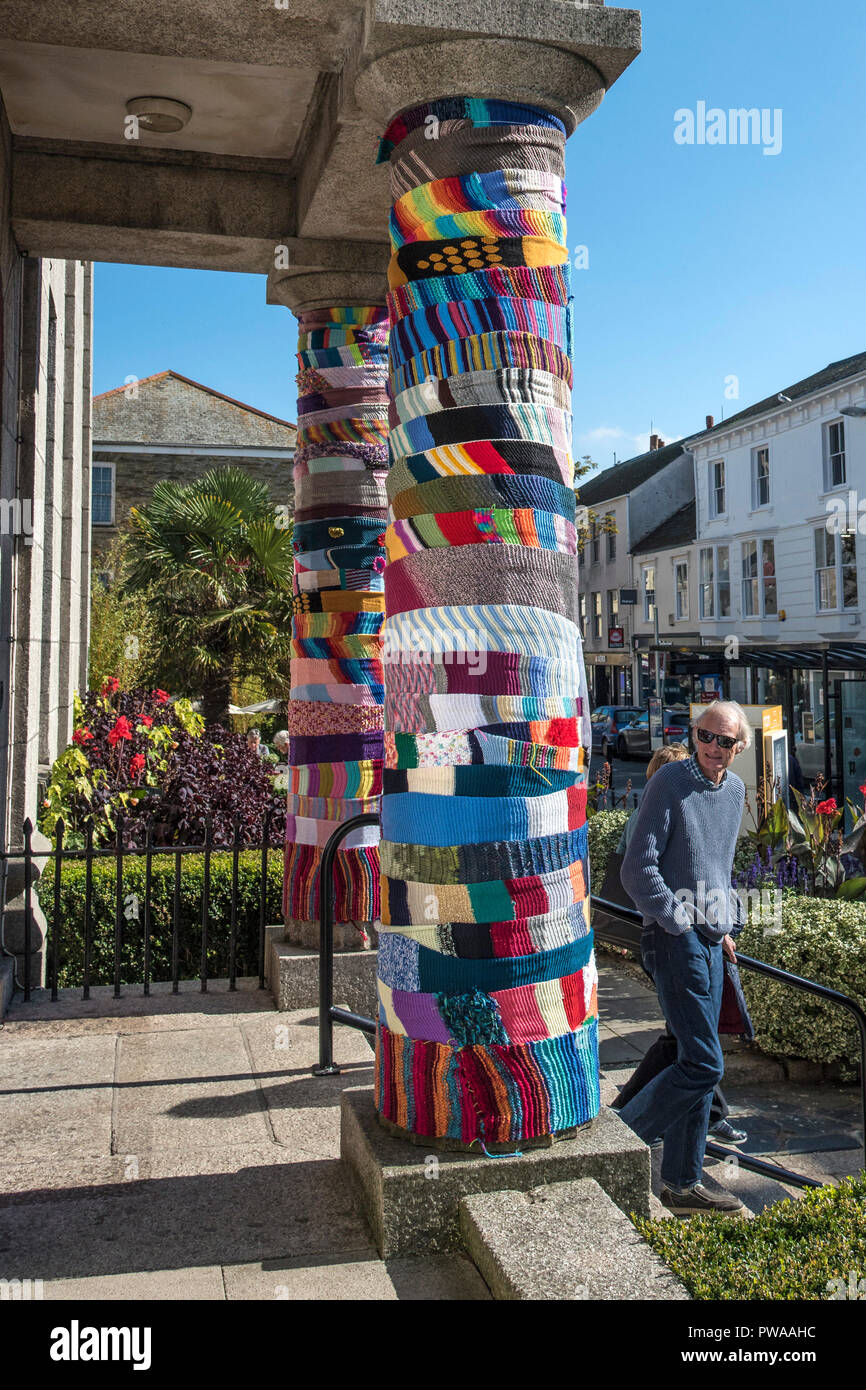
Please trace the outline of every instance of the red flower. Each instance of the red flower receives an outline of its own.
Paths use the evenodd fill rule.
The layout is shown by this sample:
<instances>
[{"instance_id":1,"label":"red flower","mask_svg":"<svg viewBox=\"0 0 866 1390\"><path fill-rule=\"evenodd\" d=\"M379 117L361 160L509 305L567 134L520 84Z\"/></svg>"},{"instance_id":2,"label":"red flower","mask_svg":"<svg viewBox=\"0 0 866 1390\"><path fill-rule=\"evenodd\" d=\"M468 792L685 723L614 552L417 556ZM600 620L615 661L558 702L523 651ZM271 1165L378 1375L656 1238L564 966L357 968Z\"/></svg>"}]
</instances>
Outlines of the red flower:
<instances>
[{"instance_id":1,"label":"red flower","mask_svg":"<svg viewBox=\"0 0 866 1390\"><path fill-rule=\"evenodd\" d=\"M145 757L143 753L138 753L131 759L129 767L130 773L134 775L143 770L145 766Z\"/></svg>"},{"instance_id":2,"label":"red flower","mask_svg":"<svg viewBox=\"0 0 866 1390\"><path fill-rule=\"evenodd\" d=\"M170 697L167 691L156 689L152 693L153 698L157 704L164 704L168 702Z\"/></svg>"},{"instance_id":3,"label":"red flower","mask_svg":"<svg viewBox=\"0 0 866 1390\"><path fill-rule=\"evenodd\" d=\"M93 740L94 736L90 730L85 727L74 730L72 738L74 744L80 745L89 740Z\"/></svg>"},{"instance_id":4,"label":"red flower","mask_svg":"<svg viewBox=\"0 0 866 1390\"><path fill-rule=\"evenodd\" d=\"M860 792L866 796L866 783L865 783L861 785L859 787Z\"/></svg>"},{"instance_id":5,"label":"red flower","mask_svg":"<svg viewBox=\"0 0 866 1390\"><path fill-rule=\"evenodd\" d=\"M107 679L102 688L101 691L102 696L105 697L110 694L116 693L119 688L119 679L113 677Z\"/></svg>"},{"instance_id":6,"label":"red flower","mask_svg":"<svg viewBox=\"0 0 866 1390\"><path fill-rule=\"evenodd\" d=\"M815 809L817 814L834 814L838 809L835 799L831 798L817 804Z\"/></svg>"},{"instance_id":7,"label":"red flower","mask_svg":"<svg viewBox=\"0 0 866 1390\"><path fill-rule=\"evenodd\" d=\"M108 735L108 744L113 747L121 740L131 740L132 736L132 730L127 718L121 715Z\"/></svg>"},{"instance_id":8,"label":"red flower","mask_svg":"<svg viewBox=\"0 0 866 1390\"><path fill-rule=\"evenodd\" d=\"M142 715L140 721L146 728L150 728L153 723L153 718L149 716Z\"/></svg>"}]
</instances>

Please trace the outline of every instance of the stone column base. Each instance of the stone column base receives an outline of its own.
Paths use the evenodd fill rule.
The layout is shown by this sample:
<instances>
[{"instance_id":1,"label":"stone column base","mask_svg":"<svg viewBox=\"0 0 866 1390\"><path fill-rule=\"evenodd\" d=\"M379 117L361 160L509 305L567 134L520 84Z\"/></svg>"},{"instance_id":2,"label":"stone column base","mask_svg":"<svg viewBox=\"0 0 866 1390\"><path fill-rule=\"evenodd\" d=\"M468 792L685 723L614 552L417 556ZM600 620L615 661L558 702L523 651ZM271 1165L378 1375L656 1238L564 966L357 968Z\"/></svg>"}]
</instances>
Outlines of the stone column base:
<instances>
[{"instance_id":1,"label":"stone column base","mask_svg":"<svg viewBox=\"0 0 866 1390\"><path fill-rule=\"evenodd\" d=\"M571 1139L563 1139L548 1147L525 1150L519 1158L499 1158L438 1151L424 1149L386 1132L378 1122L372 1087L346 1089L341 1097L341 1152L358 1201L369 1223L381 1257L442 1252L461 1248L459 1209L461 1199L470 1194L505 1190L528 1191L546 1184L593 1177L622 1212L648 1216L650 1193L650 1151L615 1113L606 1108Z\"/></svg>"}]
</instances>

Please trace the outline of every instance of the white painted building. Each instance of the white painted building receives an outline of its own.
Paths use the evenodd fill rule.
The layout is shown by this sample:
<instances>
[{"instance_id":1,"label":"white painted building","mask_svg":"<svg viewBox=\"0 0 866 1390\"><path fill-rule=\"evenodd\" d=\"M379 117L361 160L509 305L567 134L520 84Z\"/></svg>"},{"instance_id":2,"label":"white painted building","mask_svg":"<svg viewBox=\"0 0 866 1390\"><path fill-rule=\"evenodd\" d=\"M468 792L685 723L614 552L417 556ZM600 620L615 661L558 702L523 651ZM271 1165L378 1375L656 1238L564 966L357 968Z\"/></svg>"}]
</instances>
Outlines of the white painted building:
<instances>
[{"instance_id":1,"label":"white painted building","mask_svg":"<svg viewBox=\"0 0 866 1390\"><path fill-rule=\"evenodd\" d=\"M840 803L846 794L860 801L859 785L866 781L866 352L835 363L688 440L694 463L697 520L698 621L704 668L714 663L725 668L727 694L746 703L781 703L789 736L807 778L822 774ZM698 675L702 665L695 659L678 663L683 674Z\"/></svg>"},{"instance_id":2,"label":"white painted building","mask_svg":"<svg viewBox=\"0 0 866 1390\"><path fill-rule=\"evenodd\" d=\"M682 442L666 445L653 435L651 451L618 464L577 485L578 507L585 507L594 514L600 524L585 545L579 567L579 609L592 704L641 702L640 659L634 655L633 636L641 627L643 596L639 592L637 606L622 603L622 592L639 588L641 572L633 557L643 538L666 523L694 498L692 461ZM616 532L601 529L608 518Z\"/></svg>"},{"instance_id":3,"label":"white painted building","mask_svg":"<svg viewBox=\"0 0 866 1390\"><path fill-rule=\"evenodd\" d=\"M866 417L847 413L866 407L866 353L833 366L691 439L698 515L700 584L699 609L701 635L714 640L733 633L744 643L799 643L863 641L866 627ZM863 498L859 535L857 506Z\"/></svg>"}]
</instances>

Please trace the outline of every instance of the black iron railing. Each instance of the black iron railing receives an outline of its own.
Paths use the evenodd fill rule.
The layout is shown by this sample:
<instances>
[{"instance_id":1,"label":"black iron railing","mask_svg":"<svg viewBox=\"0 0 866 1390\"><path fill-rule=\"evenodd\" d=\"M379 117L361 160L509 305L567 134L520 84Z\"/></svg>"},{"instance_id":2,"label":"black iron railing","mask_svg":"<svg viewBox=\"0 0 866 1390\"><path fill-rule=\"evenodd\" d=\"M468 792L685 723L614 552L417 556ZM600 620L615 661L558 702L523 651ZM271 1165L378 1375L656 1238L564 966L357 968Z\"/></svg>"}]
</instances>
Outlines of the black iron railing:
<instances>
[{"instance_id":1,"label":"black iron railing","mask_svg":"<svg viewBox=\"0 0 866 1390\"><path fill-rule=\"evenodd\" d=\"M359 826L379 823L378 814L368 813L347 821L332 835L323 852L320 883L319 1042L319 1064L313 1069L315 1075L334 1075L340 1072L333 1059L333 1023L337 1022L372 1035L376 1030L376 1020L333 1006L333 999L333 868L335 856L344 837ZM861 1046L860 1094L861 1098L861 1118L866 1142L866 1013L856 1000L824 985L793 974L766 962L738 953L737 964L797 989L810 993L847 1010L857 1022ZM619 947L639 948L642 919L639 912L592 896L593 930L597 937ZM751 1155L708 1141L705 1151L714 1157L734 1158L739 1165L786 1184L804 1188L823 1187L821 1182Z\"/></svg>"},{"instance_id":2,"label":"black iron railing","mask_svg":"<svg viewBox=\"0 0 866 1390\"><path fill-rule=\"evenodd\" d=\"M45 851L33 848L33 826L29 819L23 825L23 846L0 853L0 864L13 860L23 863L24 925L23 937L23 979L17 981L27 1002L32 996L32 960L34 936L34 865L45 860L43 875L53 874L53 890L38 895L49 926L44 944L47 955L47 983L53 1002L58 998L63 925L62 899L64 865L84 863L83 959L81 975L82 999L91 998L95 933L106 924L94 921L94 864L101 860L115 861L112 979L114 997L120 997L123 985L141 984L144 997L151 993L154 932L153 863L160 856L174 856L171 902L171 992L179 993L184 858L193 854L203 860L199 981L202 993L208 991L208 949L222 934L225 924L212 921L212 878L214 854L231 855L231 894L228 948L229 990L237 990L239 857L249 851L261 854L257 930L256 966L260 988L265 989L265 949L268 897L268 858L270 850L282 850L283 844L271 841L272 812L267 809L254 835L235 818L228 843L216 842L211 818L201 821L202 844L154 845L152 825L147 827L144 847L134 849L124 844L124 821L118 818L113 845L94 847L92 826L87 829L84 848L67 848L64 843L65 826L61 820L56 826L54 847ZM130 861L144 861L144 902L135 914L142 931L142 972L136 980L123 980L123 948L129 932L124 885L126 868ZM249 947L251 933L248 927L244 944ZM4 888L3 916L7 909Z\"/></svg>"},{"instance_id":3,"label":"black iron railing","mask_svg":"<svg viewBox=\"0 0 866 1390\"><path fill-rule=\"evenodd\" d=\"M334 885L333 870L336 854L344 838L354 829L379 823L379 815L375 813L364 813L349 820L339 827L328 841L323 852L320 868L320 945L319 968L319 1063L313 1070L313 1075L335 1075L341 1072L333 1058L333 1023L338 1022L375 1036L376 1024L374 1020L333 1005L334 952L333 947L334 907Z\"/></svg>"}]
</instances>

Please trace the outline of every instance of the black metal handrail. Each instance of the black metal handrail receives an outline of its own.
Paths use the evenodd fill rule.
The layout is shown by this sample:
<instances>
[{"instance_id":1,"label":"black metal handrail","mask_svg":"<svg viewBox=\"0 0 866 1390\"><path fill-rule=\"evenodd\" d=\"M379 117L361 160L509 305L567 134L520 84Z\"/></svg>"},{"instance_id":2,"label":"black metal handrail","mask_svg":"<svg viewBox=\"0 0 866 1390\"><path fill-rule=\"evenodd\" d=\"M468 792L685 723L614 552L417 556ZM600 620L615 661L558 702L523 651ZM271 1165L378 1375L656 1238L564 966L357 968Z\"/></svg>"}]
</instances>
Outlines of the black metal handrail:
<instances>
[{"instance_id":1,"label":"black metal handrail","mask_svg":"<svg viewBox=\"0 0 866 1390\"><path fill-rule=\"evenodd\" d=\"M333 987L334 961L333 957L334 895L333 869L337 852L342 841L352 830L368 825L378 824L380 818L377 813L363 813L343 823L329 839L323 851L320 867L319 894L320 898L319 983L319 1063L313 1070L314 1075L338 1075L341 1069L333 1061L333 1025L335 1021L372 1035L376 1032L376 1021L333 1005Z\"/></svg>"},{"instance_id":2,"label":"black metal handrail","mask_svg":"<svg viewBox=\"0 0 866 1390\"><path fill-rule=\"evenodd\" d=\"M232 855L232 878L229 953L229 990L237 990L237 903L240 852L261 852L261 871L258 911L258 941L257 964L260 990L265 988L266 965L265 954L269 851L281 849L281 844L271 844L272 809L265 809L255 843L249 845L242 837L239 817L233 819L231 839L227 844L216 843L211 817L203 818L204 842L196 844L153 845L152 825L147 824L143 847L124 846L124 820L118 816L113 845L94 847L92 825L87 828L84 848L70 849L64 843L65 826L62 820L57 823L53 848L33 849L33 827L29 818L23 825L23 846L0 851L0 861L23 860L24 888L24 943L23 988L25 1003L32 997L32 972L34 865L39 859L53 864L52 906L45 946L49 960L48 981L52 1003L58 1000L62 873L65 862L85 862L83 970L82 999L90 999L94 933L93 908L93 861L112 858L116 864L114 912L113 995L118 998L125 983L122 978L122 958L125 930L124 865L130 860L144 861L145 875L142 931L143 961L142 995L151 995L153 907L152 861L157 855L174 855L172 904L171 979L173 994L179 992L182 861L185 855L203 856L203 885L201 911L200 987L204 994L208 988L208 947L212 937L211 909L212 857L214 853ZM4 917L7 909L4 895L0 913Z\"/></svg>"},{"instance_id":3,"label":"black metal handrail","mask_svg":"<svg viewBox=\"0 0 866 1390\"><path fill-rule=\"evenodd\" d=\"M333 1023L337 1022L370 1034L376 1033L376 1020L333 1006L333 869L336 853L343 838L355 828L380 822L377 813L364 813L342 824L328 841L322 854L320 886L319 1007L319 1063L313 1070L313 1075L338 1075L340 1071L333 1061ZM858 1023L861 1046L861 1116L866 1144L866 1013L856 1000L824 985L793 974L769 963L738 953L737 964L785 984L801 989L847 1009ZM637 911L592 895L594 935L618 945L636 949L639 945L642 917ZM789 1185L805 1188L820 1188L827 1184L748 1154L708 1141L705 1151L714 1157L735 1158L739 1165Z\"/></svg>"}]
</instances>

